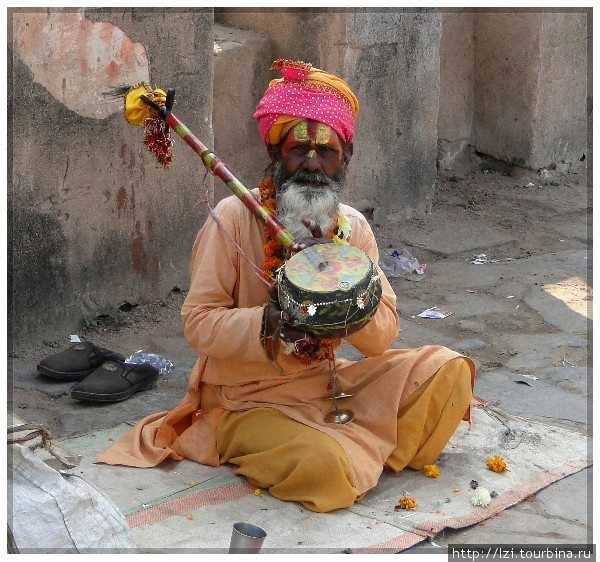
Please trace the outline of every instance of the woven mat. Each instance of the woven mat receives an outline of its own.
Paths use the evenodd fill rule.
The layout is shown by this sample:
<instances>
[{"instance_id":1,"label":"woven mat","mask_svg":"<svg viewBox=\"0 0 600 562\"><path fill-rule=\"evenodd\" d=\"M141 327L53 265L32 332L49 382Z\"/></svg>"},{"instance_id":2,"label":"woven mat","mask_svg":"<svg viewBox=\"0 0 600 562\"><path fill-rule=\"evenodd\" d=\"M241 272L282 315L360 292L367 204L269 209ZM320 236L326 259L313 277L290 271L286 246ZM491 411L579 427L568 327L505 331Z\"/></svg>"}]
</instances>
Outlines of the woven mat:
<instances>
[{"instance_id":1,"label":"woven mat","mask_svg":"<svg viewBox=\"0 0 600 562\"><path fill-rule=\"evenodd\" d=\"M591 439L581 434L506 414L496 409L482 405L473 409L471 428L463 421L436 462L441 472L438 478L428 478L422 472L409 470L396 474L385 470L376 488L350 508L324 514L311 512L297 503L277 500L266 491L259 493L241 477L235 475L230 465L212 468L189 461L167 461L157 468L145 469L92 464L96 455L129 428L128 424L63 441L68 448L82 456L82 462L74 471L112 499L126 517L139 552L227 553L233 523L240 521L250 522L265 528L267 535L261 553L397 553L434 536L444 528L456 529L475 524L495 515L550 484L591 465ZM487 507L472 505L472 479L495 496ZM509 470L497 474L486 467L486 457L497 454L504 458ZM418 508L409 511L397 509L398 498L403 495L414 497Z\"/></svg>"}]
</instances>

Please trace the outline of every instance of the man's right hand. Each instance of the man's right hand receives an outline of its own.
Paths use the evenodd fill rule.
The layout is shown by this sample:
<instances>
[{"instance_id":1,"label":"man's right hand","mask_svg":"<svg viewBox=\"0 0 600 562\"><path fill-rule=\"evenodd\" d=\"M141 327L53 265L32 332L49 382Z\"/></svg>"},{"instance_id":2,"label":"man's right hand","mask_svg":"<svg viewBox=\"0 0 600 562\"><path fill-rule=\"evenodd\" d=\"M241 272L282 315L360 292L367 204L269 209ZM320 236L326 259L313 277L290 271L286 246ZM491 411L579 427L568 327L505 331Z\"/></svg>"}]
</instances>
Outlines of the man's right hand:
<instances>
[{"instance_id":1,"label":"man's right hand","mask_svg":"<svg viewBox=\"0 0 600 562\"><path fill-rule=\"evenodd\" d=\"M325 236L323 234L321 227L313 221L311 219L303 218L302 222L306 228L310 231L310 237L306 237L299 239L299 245L301 249L304 249L311 246L319 244L333 243L332 239Z\"/></svg>"}]
</instances>

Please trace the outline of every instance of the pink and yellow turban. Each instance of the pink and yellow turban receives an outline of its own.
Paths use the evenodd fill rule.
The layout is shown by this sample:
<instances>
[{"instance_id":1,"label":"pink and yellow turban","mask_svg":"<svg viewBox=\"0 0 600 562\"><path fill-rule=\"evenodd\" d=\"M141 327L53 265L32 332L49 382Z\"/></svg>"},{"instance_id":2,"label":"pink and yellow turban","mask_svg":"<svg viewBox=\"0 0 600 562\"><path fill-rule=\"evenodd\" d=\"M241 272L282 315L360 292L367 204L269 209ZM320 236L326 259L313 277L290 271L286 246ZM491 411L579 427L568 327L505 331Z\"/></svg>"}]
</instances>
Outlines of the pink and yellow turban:
<instances>
[{"instance_id":1,"label":"pink and yellow turban","mask_svg":"<svg viewBox=\"0 0 600 562\"><path fill-rule=\"evenodd\" d=\"M272 80L257 107L254 116L258 123L260 134L266 144L277 145L294 125L304 119L310 119L324 123L336 131L344 142L349 142L354 136L354 122L358 114L359 108L358 100L349 87L343 80L322 70L313 67L308 63L278 59L272 64L271 69L281 69L283 78Z\"/></svg>"}]
</instances>

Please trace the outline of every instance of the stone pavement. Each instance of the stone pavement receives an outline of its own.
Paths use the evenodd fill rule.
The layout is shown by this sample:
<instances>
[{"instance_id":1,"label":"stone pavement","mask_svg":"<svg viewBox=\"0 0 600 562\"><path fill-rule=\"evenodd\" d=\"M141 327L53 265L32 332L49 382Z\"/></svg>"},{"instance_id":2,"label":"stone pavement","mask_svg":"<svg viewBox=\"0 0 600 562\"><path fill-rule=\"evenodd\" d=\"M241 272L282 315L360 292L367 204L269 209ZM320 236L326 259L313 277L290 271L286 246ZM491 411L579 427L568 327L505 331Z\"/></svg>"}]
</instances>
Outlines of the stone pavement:
<instances>
[{"instance_id":1,"label":"stone pavement","mask_svg":"<svg viewBox=\"0 0 600 562\"><path fill-rule=\"evenodd\" d=\"M473 221L465 221L457 228L411 230L403 239L410 251L420 258L420 252L435 258L422 280L412 283L405 278L396 286L403 325L397 344L402 347L411 347L432 340L471 355L478 368L474 393L507 412L592 434L591 361L591 254L588 250L588 202L583 191L536 186L534 190L519 189L529 177L509 188L500 190L499 195L503 200L489 207L482 205L474 219L487 224L487 228L472 228L472 236L467 233ZM557 544L592 543L592 466L548 487L526 501L475 527L443 533L433 541L441 548L450 544ZM525 227L502 220L495 222L495 213L503 204L522 216ZM454 311L452 315L440 320L418 318L417 314L433 305ZM468 258L481 253L494 262L476 265ZM422 544L410 550L416 552L439 552L436 546ZM541 245L545 251L534 252Z\"/></svg>"},{"instance_id":2,"label":"stone pavement","mask_svg":"<svg viewBox=\"0 0 600 562\"><path fill-rule=\"evenodd\" d=\"M589 207L585 177L562 177L560 186L542 185L525 189L526 180L479 174L471 182L481 196L475 204L449 182L441 182L432 214L420 221L409 221L396 232L381 236L384 245L407 249L427 266L425 275L410 274L390 279L398 295L398 308L403 323L394 347L414 347L428 343L442 344L472 356L478 369L474 393L508 412L592 435L591 386L591 254L588 247ZM71 383L53 382L35 374L36 357L17 349L13 361L13 388L9 395L9 408L26 421L45 423L56 437L76 436L94 429L104 429L174 406L184 394L188 372L196 358L181 335L178 310L182 295L173 293L157 311L155 318L117 332L98 330L86 336L97 343L128 354L140 348L170 357L176 367L174 372L158 382L156 389L138 394L124 402L101 406L78 403L67 396ZM475 527L441 532L431 544L421 544L407 552L440 552L449 544L592 544L592 467L545 488L526 501ZM444 319L420 318L418 314L434 305L453 312ZM354 348L344 344L340 353L349 358L359 358ZM473 255L485 253L488 263L473 264ZM56 351L46 347L46 355Z\"/></svg>"},{"instance_id":3,"label":"stone pavement","mask_svg":"<svg viewBox=\"0 0 600 562\"><path fill-rule=\"evenodd\" d=\"M439 330L439 342L469 354L479 367L474 393L508 412L588 433L592 432L591 374L591 351L588 347L588 326L591 334L591 264L587 249L587 201L582 198L570 202L554 192L538 188L534 193L514 188L507 199L515 207L521 196L530 210L542 208L543 236L555 240L549 251L523 259L512 259L511 249L531 244L542 232L535 228L515 243L510 242L511 228L500 229L500 237L486 235L496 227L492 222L484 237L469 236L469 244L461 247L449 247L457 238L446 231L438 231L435 237L419 236L419 242L429 242L426 248L440 254L434 268L428 268L429 283L415 290L415 300L400 305L405 327L400 335L401 345L411 347ZM465 530L443 533L435 543L441 547L456 543L481 544L560 544L592 542L592 467L550 486L533 497L479 526ZM454 314L442 320L412 318L423 304L453 309ZM489 259L497 258L498 262L475 265L463 259L467 253L478 254L483 250ZM426 550L428 545L419 545L414 551ZM422 303L423 293L429 293L427 303Z\"/></svg>"}]
</instances>

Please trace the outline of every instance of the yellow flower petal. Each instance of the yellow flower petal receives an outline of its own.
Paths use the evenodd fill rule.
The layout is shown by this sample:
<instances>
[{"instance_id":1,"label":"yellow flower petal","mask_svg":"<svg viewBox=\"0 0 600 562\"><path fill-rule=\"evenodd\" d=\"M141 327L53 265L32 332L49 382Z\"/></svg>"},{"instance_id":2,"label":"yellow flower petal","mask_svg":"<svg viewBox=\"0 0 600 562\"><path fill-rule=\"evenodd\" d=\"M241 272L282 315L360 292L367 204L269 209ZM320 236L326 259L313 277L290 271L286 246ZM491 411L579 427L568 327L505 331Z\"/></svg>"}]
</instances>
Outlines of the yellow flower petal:
<instances>
[{"instance_id":1,"label":"yellow flower petal","mask_svg":"<svg viewBox=\"0 0 600 562\"><path fill-rule=\"evenodd\" d=\"M340 237L346 240L349 238L351 230L351 224L348 218L340 213L338 216L338 232L340 233Z\"/></svg>"},{"instance_id":2,"label":"yellow flower petal","mask_svg":"<svg viewBox=\"0 0 600 562\"><path fill-rule=\"evenodd\" d=\"M334 243L346 244L347 245L350 243L336 235L334 235L332 239Z\"/></svg>"},{"instance_id":3,"label":"yellow flower petal","mask_svg":"<svg viewBox=\"0 0 600 562\"><path fill-rule=\"evenodd\" d=\"M417 504L416 500L412 497L405 496L401 496L398 501L401 509L411 510L415 510L417 506Z\"/></svg>"},{"instance_id":4,"label":"yellow flower petal","mask_svg":"<svg viewBox=\"0 0 600 562\"><path fill-rule=\"evenodd\" d=\"M431 465L424 465L423 469L425 476L432 478L436 478L439 476L440 472L439 468L434 464L429 464Z\"/></svg>"}]
</instances>

